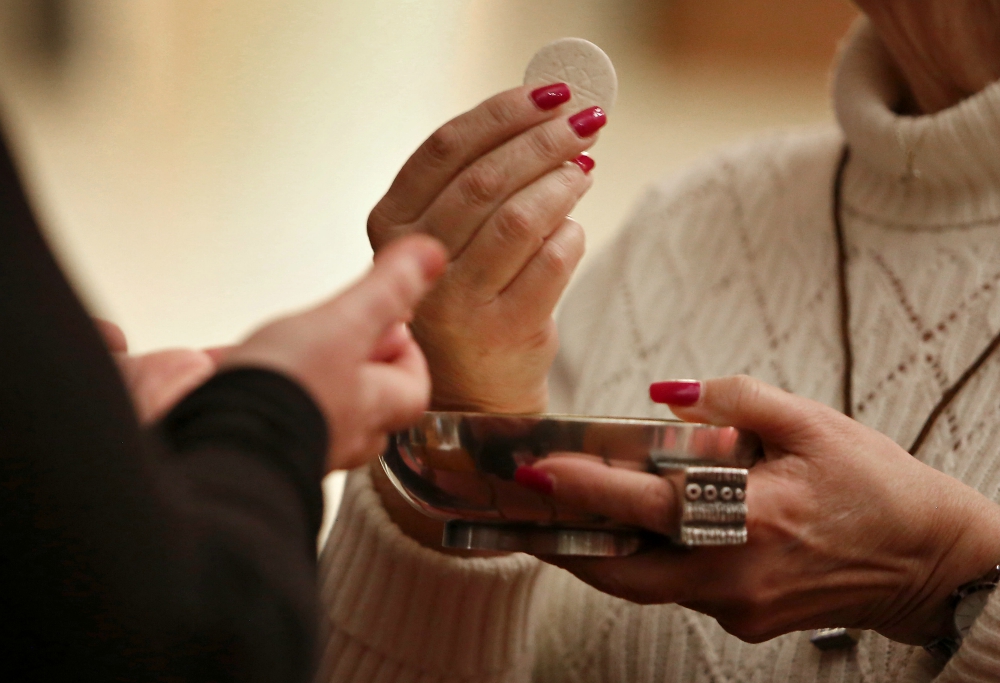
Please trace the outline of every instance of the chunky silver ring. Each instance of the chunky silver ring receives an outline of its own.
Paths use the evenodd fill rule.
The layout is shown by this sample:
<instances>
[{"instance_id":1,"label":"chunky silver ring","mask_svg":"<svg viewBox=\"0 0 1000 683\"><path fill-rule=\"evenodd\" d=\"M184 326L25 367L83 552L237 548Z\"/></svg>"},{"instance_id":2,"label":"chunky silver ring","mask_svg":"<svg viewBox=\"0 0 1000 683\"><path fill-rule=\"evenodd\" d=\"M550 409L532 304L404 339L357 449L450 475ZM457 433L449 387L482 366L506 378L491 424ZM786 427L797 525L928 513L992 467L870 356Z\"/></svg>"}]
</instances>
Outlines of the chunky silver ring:
<instances>
[{"instance_id":1,"label":"chunky silver ring","mask_svg":"<svg viewBox=\"0 0 1000 683\"><path fill-rule=\"evenodd\" d=\"M701 466L688 466L678 471L660 473L668 477L683 473L683 496L680 527L675 540L683 545L697 546L739 545L747 542L746 519L747 515L746 492L749 470L740 468Z\"/></svg>"}]
</instances>

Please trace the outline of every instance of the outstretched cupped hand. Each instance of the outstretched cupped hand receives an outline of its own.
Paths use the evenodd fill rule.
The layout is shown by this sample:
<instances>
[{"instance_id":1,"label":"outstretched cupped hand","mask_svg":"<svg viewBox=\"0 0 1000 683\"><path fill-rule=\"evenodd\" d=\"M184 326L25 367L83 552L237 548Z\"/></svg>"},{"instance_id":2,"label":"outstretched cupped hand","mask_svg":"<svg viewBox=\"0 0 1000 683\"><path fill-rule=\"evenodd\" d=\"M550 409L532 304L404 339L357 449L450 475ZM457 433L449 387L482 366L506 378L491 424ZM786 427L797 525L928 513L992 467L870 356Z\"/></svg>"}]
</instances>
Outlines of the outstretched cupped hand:
<instances>
[{"instance_id":1,"label":"outstretched cupped hand","mask_svg":"<svg viewBox=\"0 0 1000 683\"><path fill-rule=\"evenodd\" d=\"M983 574L1000 559L1000 507L975 490L917 460L888 438L826 406L742 375L700 382L684 381L655 384L652 393L684 420L737 427L760 434L766 457L751 469L747 488L748 542L741 546L688 549L669 545L622 559L551 559L600 590L640 603L678 603L714 617L727 631L754 643L791 631L836 626L872 629L900 642L923 644L948 631L947 596L958 586ZM549 458L535 465L554 498L563 504L667 535L678 527L682 495L667 480L652 474L621 470L573 458Z\"/></svg>"},{"instance_id":2,"label":"outstretched cupped hand","mask_svg":"<svg viewBox=\"0 0 1000 683\"><path fill-rule=\"evenodd\" d=\"M387 432L410 426L427 407L430 395L430 379L424 357L407 327L416 306L445 268L448 257L439 241L421 234L399 239L378 252L370 272L341 294L303 313L282 318L263 327L225 354L221 367L260 366L283 372L300 383L312 396L328 420L332 435L328 469L353 468L377 456L384 448Z\"/></svg>"}]
</instances>

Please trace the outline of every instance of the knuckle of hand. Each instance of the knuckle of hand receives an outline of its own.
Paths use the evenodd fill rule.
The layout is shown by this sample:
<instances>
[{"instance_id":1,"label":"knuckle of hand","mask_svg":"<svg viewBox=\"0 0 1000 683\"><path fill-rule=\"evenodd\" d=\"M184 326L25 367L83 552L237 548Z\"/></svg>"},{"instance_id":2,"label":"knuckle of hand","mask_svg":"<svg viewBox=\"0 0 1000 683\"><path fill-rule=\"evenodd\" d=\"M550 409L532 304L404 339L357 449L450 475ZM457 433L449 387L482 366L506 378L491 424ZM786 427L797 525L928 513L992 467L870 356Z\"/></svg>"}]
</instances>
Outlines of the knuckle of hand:
<instances>
[{"instance_id":1,"label":"knuckle of hand","mask_svg":"<svg viewBox=\"0 0 1000 683\"><path fill-rule=\"evenodd\" d=\"M549 240L545 245L540 253L545 270L555 275L561 275L572 269L573 265L572 255L562 244Z\"/></svg>"},{"instance_id":2,"label":"knuckle of hand","mask_svg":"<svg viewBox=\"0 0 1000 683\"><path fill-rule=\"evenodd\" d=\"M546 242L539 254L543 266L547 272L560 277L573 270L582 252L582 242L578 240L555 241L550 239Z\"/></svg>"},{"instance_id":3,"label":"knuckle of hand","mask_svg":"<svg viewBox=\"0 0 1000 683\"><path fill-rule=\"evenodd\" d=\"M422 147L423 154L430 163L436 166L447 166L456 158L461 147L461 142L454 123L448 123L435 131L425 142Z\"/></svg>"},{"instance_id":4,"label":"knuckle of hand","mask_svg":"<svg viewBox=\"0 0 1000 683\"><path fill-rule=\"evenodd\" d=\"M549 213L566 216L587 189L588 178L581 173L576 173L566 168L568 164L564 164L556 170L550 173L543 181L546 208Z\"/></svg>"},{"instance_id":5,"label":"knuckle of hand","mask_svg":"<svg viewBox=\"0 0 1000 683\"><path fill-rule=\"evenodd\" d=\"M484 103L484 108L491 121L497 126L505 128L514 123L518 118L519 111L508 94L504 93L488 100Z\"/></svg>"},{"instance_id":6,"label":"knuckle of hand","mask_svg":"<svg viewBox=\"0 0 1000 683\"><path fill-rule=\"evenodd\" d=\"M554 322L550 317L541 327L525 337L518 347L521 351L529 355L538 362L543 363L546 368L556 356L559 346L558 333ZM501 329L497 335L497 343L509 343L509 333L506 329Z\"/></svg>"},{"instance_id":7,"label":"knuckle of hand","mask_svg":"<svg viewBox=\"0 0 1000 683\"><path fill-rule=\"evenodd\" d=\"M858 427L858 422L842 413L824 405L802 405L797 407L796 415L801 423L804 431L815 433L819 438L830 439L836 439L842 437L850 439L850 435L855 434Z\"/></svg>"},{"instance_id":8,"label":"knuckle of hand","mask_svg":"<svg viewBox=\"0 0 1000 683\"><path fill-rule=\"evenodd\" d=\"M519 244L534 237L534 227L536 223L536 219L531 210L526 207L514 204L506 206L497 216L497 229L504 242L510 244ZM542 240L538 236L539 245Z\"/></svg>"},{"instance_id":9,"label":"knuckle of hand","mask_svg":"<svg viewBox=\"0 0 1000 683\"><path fill-rule=\"evenodd\" d=\"M563 153L563 146L560 139L553 128L549 126L539 126L531 132L528 141L531 148L536 155L544 159L557 159L561 157Z\"/></svg>"},{"instance_id":10,"label":"knuckle of hand","mask_svg":"<svg viewBox=\"0 0 1000 683\"><path fill-rule=\"evenodd\" d=\"M573 197L578 197L583 194L589 182L589 177L579 172L576 164L568 163L561 166L555 175L555 179L559 186L561 192Z\"/></svg>"},{"instance_id":11,"label":"knuckle of hand","mask_svg":"<svg viewBox=\"0 0 1000 683\"><path fill-rule=\"evenodd\" d=\"M461 191L466 202L475 205L490 205L498 199L503 189L504 179L501 173L493 166L486 164L482 164L468 170L461 185Z\"/></svg>"},{"instance_id":12,"label":"knuckle of hand","mask_svg":"<svg viewBox=\"0 0 1000 683\"><path fill-rule=\"evenodd\" d=\"M378 249L385 242L390 222L386 217L386 210L382 201L378 203L373 209L369 215L367 223L367 233L370 243L373 248Z\"/></svg>"}]
</instances>

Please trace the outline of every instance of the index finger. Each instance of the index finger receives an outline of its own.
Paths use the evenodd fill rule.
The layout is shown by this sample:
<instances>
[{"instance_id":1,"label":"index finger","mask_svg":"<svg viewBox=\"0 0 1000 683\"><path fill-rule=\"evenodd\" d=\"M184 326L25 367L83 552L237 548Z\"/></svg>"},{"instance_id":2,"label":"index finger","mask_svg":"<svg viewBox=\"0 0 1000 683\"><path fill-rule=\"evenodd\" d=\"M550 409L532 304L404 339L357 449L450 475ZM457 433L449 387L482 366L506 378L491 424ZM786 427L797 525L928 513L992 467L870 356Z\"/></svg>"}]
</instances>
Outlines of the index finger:
<instances>
[{"instance_id":1,"label":"index finger","mask_svg":"<svg viewBox=\"0 0 1000 683\"><path fill-rule=\"evenodd\" d=\"M562 103L569 100L567 87L563 96L561 89L551 87L520 86L491 97L473 109L451 120L432 134L405 163L386 194L372 210L368 227L372 246L377 249L396 235L387 230L391 225L411 222L417 219L457 174L481 156L527 130L558 115ZM532 94L557 90L556 97L538 97L543 104L537 104Z\"/></svg>"}]
</instances>

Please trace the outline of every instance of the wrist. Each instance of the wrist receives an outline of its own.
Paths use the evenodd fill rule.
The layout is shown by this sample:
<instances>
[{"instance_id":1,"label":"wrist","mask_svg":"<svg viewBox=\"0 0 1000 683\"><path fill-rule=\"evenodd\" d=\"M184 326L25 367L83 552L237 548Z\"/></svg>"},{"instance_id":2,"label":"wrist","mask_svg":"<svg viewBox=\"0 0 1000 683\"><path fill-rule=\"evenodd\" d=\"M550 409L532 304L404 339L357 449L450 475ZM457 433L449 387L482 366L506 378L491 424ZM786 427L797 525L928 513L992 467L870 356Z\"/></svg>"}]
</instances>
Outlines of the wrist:
<instances>
[{"instance_id":1,"label":"wrist","mask_svg":"<svg viewBox=\"0 0 1000 683\"><path fill-rule=\"evenodd\" d=\"M956 481L957 486L948 500L953 504L937 506L942 511L952 508L937 522L941 533L933 535L939 540L937 547L944 549L933 555L932 567L921 589L915 592L921 596L913 602L917 606L905 611L897 624L912 624L901 633L883 633L894 639L916 645L926 645L940 639L956 638L955 611L957 593L961 588L975 582L996 567L1000 560L1000 507L974 490Z\"/></svg>"},{"instance_id":2,"label":"wrist","mask_svg":"<svg viewBox=\"0 0 1000 683\"><path fill-rule=\"evenodd\" d=\"M958 647L985 606L999 579L998 570L1000 563L1000 506L976 492L970 499L965 523L954 551L949 554L948 562L942 564L951 570L951 580L941 580L945 587L951 589L945 600L946 623L944 627L945 633L939 637L938 644L945 646L936 651L949 657Z\"/></svg>"},{"instance_id":3,"label":"wrist","mask_svg":"<svg viewBox=\"0 0 1000 683\"><path fill-rule=\"evenodd\" d=\"M971 632L973 625L986 609L990 599L1000 583L1000 562L989 570L990 571L973 581L958 588L949 598L949 607L952 613L950 629L948 634L931 641L924 646L926 650L937 657L946 661L957 652L964 640Z\"/></svg>"},{"instance_id":4,"label":"wrist","mask_svg":"<svg viewBox=\"0 0 1000 683\"><path fill-rule=\"evenodd\" d=\"M432 377L431 409L440 410L513 414L526 414L544 412L548 403L548 372L555 355L556 345L546 344L542 350L506 349L495 349L477 344L475 339L460 339L449 344L443 344L418 320L411 324L411 329L426 358Z\"/></svg>"},{"instance_id":5,"label":"wrist","mask_svg":"<svg viewBox=\"0 0 1000 683\"><path fill-rule=\"evenodd\" d=\"M501 414L510 415L525 415L538 414L546 412L547 401L518 401L502 402L472 399L472 398L458 399L454 397L432 397L430 410Z\"/></svg>"},{"instance_id":6,"label":"wrist","mask_svg":"<svg viewBox=\"0 0 1000 683\"><path fill-rule=\"evenodd\" d=\"M1000 562L1000 506L974 490L966 488L970 494L961 509L961 517L957 518L952 527L953 542L939 564L934 576L934 583L949 597L957 588L982 576Z\"/></svg>"},{"instance_id":7,"label":"wrist","mask_svg":"<svg viewBox=\"0 0 1000 683\"><path fill-rule=\"evenodd\" d=\"M431 409L437 410L495 413L506 414L533 414L545 412L548 404L548 386L546 380L537 387L516 392L497 391L491 396L478 396L468 391L450 391L446 388L439 389L435 388L431 400Z\"/></svg>"}]
</instances>

